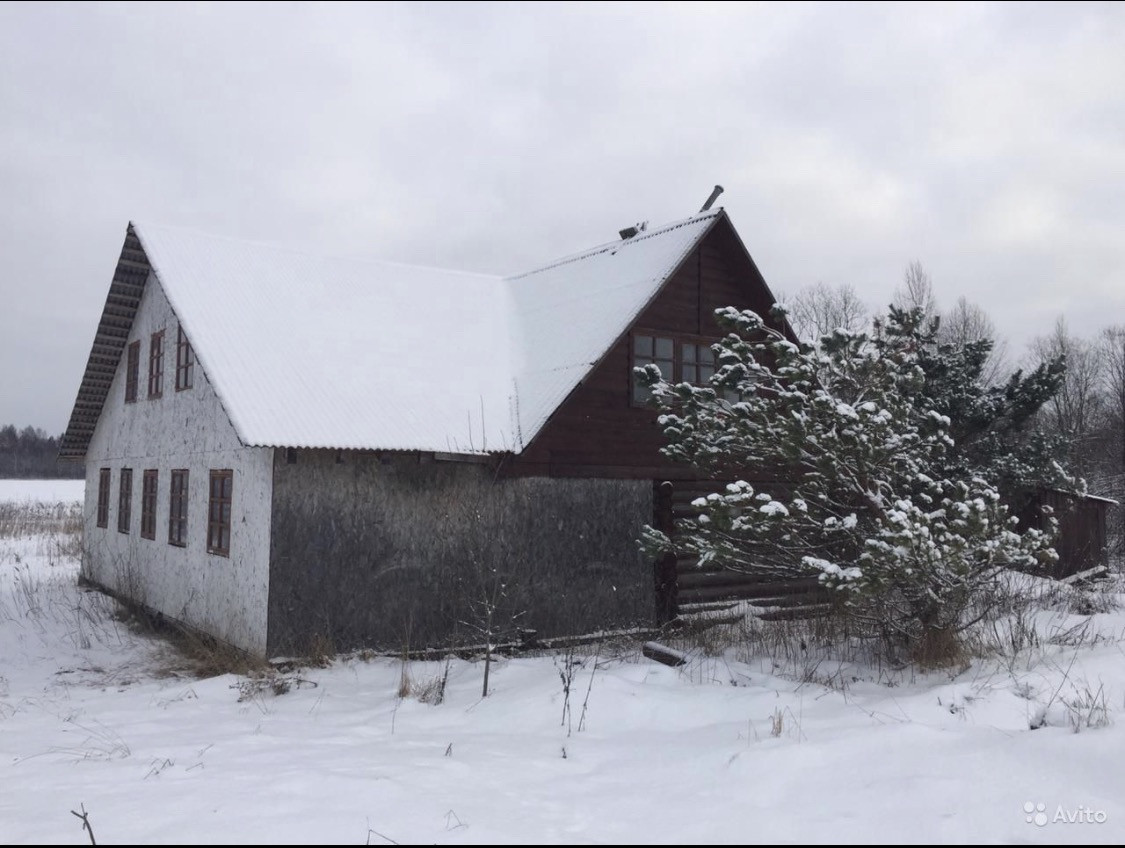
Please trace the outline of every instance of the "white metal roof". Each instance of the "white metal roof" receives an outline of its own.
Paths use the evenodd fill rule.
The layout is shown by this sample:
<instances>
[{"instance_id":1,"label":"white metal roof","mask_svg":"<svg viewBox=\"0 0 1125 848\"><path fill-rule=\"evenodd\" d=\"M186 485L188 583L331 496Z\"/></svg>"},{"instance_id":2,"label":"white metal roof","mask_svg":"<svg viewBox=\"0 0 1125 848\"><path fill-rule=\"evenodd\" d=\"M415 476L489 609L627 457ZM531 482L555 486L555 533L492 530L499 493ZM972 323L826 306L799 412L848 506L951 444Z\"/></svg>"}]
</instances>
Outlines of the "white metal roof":
<instances>
[{"instance_id":1,"label":"white metal roof","mask_svg":"<svg viewBox=\"0 0 1125 848\"><path fill-rule=\"evenodd\" d=\"M289 249L145 224L132 225L151 265L241 439L247 445L412 450L467 453L520 452L558 406L624 332L723 212L716 210L601 246L513 277L471 274L366 260L321 257Z\"/></svg>"}]
</instances>

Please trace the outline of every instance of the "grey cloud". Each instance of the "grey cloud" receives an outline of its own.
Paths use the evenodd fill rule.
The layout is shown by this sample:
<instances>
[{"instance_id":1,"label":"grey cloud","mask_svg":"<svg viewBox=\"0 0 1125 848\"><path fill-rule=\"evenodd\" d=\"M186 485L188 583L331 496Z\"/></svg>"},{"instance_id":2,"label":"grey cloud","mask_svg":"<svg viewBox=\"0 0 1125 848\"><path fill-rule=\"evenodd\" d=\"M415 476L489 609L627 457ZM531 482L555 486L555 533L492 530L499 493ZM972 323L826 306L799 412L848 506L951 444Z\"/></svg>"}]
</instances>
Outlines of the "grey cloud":
<instances>
[{"instance_id":1,"label":"grey cloud","mask_svg":"<svg viewBox=\"0 0 1125 848\"><path fill-rule=\"evenodd\" d=\"M963 294L988 309L1015 346L1048 329L1060 311L1081 331L1125 319L1125 144L1125 15L1118 5L839 6L448 4L271 6L219 3L169 6L0 5L0 193L0 249L5 260L0 321L0 422L32 423L58 432L65 424L128 219L147 220L343 253L473 270L510 271L607 239L634 220L670 220L694 212L715 181L727 186L723 200L770 283L787 290L820 280L853 284L872 305L888 300L908 260L921 258L948 304Z\"/></svg>"}]
</instances>

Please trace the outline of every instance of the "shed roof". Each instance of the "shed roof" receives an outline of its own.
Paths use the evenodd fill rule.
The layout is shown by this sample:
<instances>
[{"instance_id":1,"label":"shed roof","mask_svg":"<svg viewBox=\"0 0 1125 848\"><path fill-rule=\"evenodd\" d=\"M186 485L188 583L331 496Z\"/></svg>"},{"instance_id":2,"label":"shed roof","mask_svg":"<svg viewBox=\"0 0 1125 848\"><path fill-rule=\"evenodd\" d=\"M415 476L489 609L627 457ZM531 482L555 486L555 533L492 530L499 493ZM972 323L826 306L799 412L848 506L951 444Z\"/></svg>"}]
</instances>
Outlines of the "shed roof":
<instances>
[{"instance_id":1,"label":"shed roof","mask_svg":"<svg viewBox=\"0 0 1125 848\"><path fill-rule=\"evenodd\" d=\"M126 279L130 295L126 303L112 288L60 454L65 457L84 457L140 299L136 286L147 262L167 297L242 442L257 446L409 450L467 453L521 452L558 406L626 330L724 212L720 209L642 232L507 278L360 259L321 257L297 250L142 223L131 224L113 286Z\"/></svg>"}]
</instances>

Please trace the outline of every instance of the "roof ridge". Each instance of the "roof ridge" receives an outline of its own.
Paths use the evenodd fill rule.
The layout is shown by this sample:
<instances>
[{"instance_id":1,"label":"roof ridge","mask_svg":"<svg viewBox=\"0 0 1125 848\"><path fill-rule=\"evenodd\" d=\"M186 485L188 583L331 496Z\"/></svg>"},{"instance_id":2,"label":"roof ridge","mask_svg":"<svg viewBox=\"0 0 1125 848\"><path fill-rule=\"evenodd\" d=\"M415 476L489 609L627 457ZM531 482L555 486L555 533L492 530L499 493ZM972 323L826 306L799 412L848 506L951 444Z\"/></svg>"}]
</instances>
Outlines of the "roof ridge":
<instances>
[{"instance_id":1,"label":"roof ridge","mask_svg":"<svg viewBox=\"0 0 1125 848\"><path fill-rule=\"evenodd\" d=\"M584 260L612 249L628 246L709 218L716 217L724 213L724 208L718 208L680 220L661 225L651 230L643 231L627 239L620 239L562 257L542 266L523 272L505 277L505 281L512 281L521 279L571 263Z\"/></svg>"},{"instance_id":2,"label":"roof ridge","mask_svg":"<svg viewBox=\"0 0 1125 848\"><path fill-rule=\"evenodd\" d=\"M222 241L232 244L262 248L312 259L345 261L373 265L433 271L449 274L481 278L494 281L503 281L503 275L413 263L349 254L327 253L295 246L286 243L242 238L222 233L207 232L193 228L140 221L130 221L129 226L140 229L140 236L143 242L145 230L159 230L182 235Z\"/></svg>"}]
</instances>

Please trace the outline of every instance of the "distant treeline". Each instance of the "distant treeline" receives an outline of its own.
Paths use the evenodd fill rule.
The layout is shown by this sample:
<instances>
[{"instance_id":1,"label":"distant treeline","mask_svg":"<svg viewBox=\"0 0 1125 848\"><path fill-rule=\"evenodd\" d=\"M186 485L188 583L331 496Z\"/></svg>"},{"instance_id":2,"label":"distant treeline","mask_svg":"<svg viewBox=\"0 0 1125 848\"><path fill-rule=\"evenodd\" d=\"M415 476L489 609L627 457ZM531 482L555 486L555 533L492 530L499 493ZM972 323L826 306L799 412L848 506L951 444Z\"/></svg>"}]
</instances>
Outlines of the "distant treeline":
<instances>
[{"instance_id":1,"label":"distant treeline","mask_svg":"<svg viewBox=\"0 0 1125 848\"><path fill-rule=\"evenodd\" d=\"M84 476L84 468L81 462L58 462L59 438L49 435L41 429L28 426L20 430L10 424L0 429L0 479L31 479L80 478Z\"/></svg>"}]
</instances>

